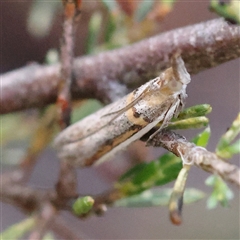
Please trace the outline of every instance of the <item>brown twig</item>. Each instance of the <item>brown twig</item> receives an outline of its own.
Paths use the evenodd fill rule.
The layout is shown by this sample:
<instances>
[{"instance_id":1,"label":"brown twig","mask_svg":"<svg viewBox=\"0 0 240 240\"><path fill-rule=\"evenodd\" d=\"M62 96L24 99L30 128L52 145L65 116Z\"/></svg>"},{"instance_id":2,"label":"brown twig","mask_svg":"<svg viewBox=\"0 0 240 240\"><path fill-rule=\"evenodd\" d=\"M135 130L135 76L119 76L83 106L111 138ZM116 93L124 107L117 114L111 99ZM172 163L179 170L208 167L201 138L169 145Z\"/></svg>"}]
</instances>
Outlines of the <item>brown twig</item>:
<instances>
[{"instance_id":1,"label":"brown twig","mask_svg":"<svg viewBox=\"0 0 240 240\"><path fill-rule=\"evenodd\" d=\"M69 199L75 198L78 196L77 189L77 180L76 169L72 166L65 162L61 162L60 167L60 172L58 181L56 185L56 190L57 196L54 203L60 206L64 206L68 203Z\"/></svg>"},{"instance_id":2,"label":"brown twig","mask_svg":"<svg viewBox=\"0 0 240 240\"><path fill-rule=\"evenodd\" d=\"M236 58L240 57L240 27L226 22L222 19L216 19L208 21L170 31L144 40L135 44L115 50L106 52L95 56L82 57L75 59L73 72L74 76L74 81L71 91L74 99L92 98L96 98L103 102L107 103L116 100L117 97L123 96L132 89L137 87L146 81L158 75L160 71L169 66L169 59L171 55L176 49L180 49L188 70L191 74L207 69ZM0 113L7 113L34 107L42 107L47 105L56 101L57 95L57 87L60 81L59 74L59 65L48 66L44 66L33 64L0 76L2 81L1 104Z\"/></svg>"},{"instance_id":3,"label":"brown twig","mask_svg":"<svg viewBox=\"0 0 240 240\"><path fill-rule=\"evenodd\" d=\"M240 169L236 166L226 162L219 158L214 153L210 152L203 148L199 147L192 143L188 142L185 138L180 135L175 133L168 130L163 130L147 142L147 146L163 147L174 154L179 157L184 157L189 163L194 164L198 167L204 170L213 174L217 174L221 176L224 180L234 184L240 187ZM95 202L92 211L97 214L102 213L101 209L104 206L113 204L116 201L126 196L118 189L112 189L97 196L94 198ZM142 139L144 141L148 140L152 132L147 133Z\"/></svg>"},{"instance_id":4,"label":"brown twig","mask_svg":"<svg viewBox=\"0 0 240 240\"><path fill-rule=\"evenodd\" d=\"M73 229L70 229L70 228L66 222L60 217L58 215L53 221L51 225L51 229L59 236L63 239L65 239L78 240L83 239L83 237L84 236L80 237L79 234L75 233ZM84 239L89 239L86 237L85 236ZM82 235L84 234L80 234Z\"/></svg>"},{"instance_id":5,"label":"brown twig","mask_svg":"<svg viewBox=\"0 0 240 240\"><path fill-rule=\"evenodd\" d=\"M32 239L40 239L40 235L45 232L46 227L48 227L52 230L57 234L65 239L72 239L77 240L81 239L69 228L67 224L62 221L56 214L56 210L66 209L67 207L59 204L60 200L56 201L58 196L54 190L45 191L21 185L21 183L17 183L18 176L18 172L15 172L15 176L12 172L11 174L7 173L1 175L0 194L0 200L7 203L17 207L23 211L28 214L32 214L33 212L40 213L35 217L38 217L41 224L41 228L37 228L31 236ZM58 202L58 205L53 204ZM51 222L48 226L45 225Z\"/></svg>"},{"instance_id":6,"label":"brown twig","mask_svg":"<svg viewBox=\"0 0 240 240\"><path fill-rule=\"evenodd\" d=\"M149 145L157 147L161 146L172 152L176 155L180 157L181 153L185 158L186 160L193 163L197 166L206 171L211 173L220 175L226 181L233 183L239 187L240 185L240 170L238 167L223 161L216 156L215 154L208 151L206 149L200 148L189 142L183 137L173 132L166 130L162 131L147 143ZM5 175L5 177L2 176L2 182L0 190L0 195L2 200L8 203L10 203L21 208L29 213L40 208L42 203L47 201L52 203L58 210L65 209L69 209L67 201L59 201L63 198L59 198L54 191L48 193L41 191L18 185L9 180L9 175ZM95 197L95 203L91 212L98 214L101 214L104 210L106 205L110 205L117 200L125 196L117 189L113 189Z\"/></svg>"},{"instance_id":7,"label":"brown twig","mask_svg":"<svg viewBox=\"0 0 240 240\"><path fill-rule=\"evenodd\" d=\"M18 207L23 211L28 213L32 213L32 212L40 209L41 205L41 204L46 198L46 192L44 191L33 189L29 187L24 186L13 181L12 182L12 175L8 173L9 174L2 174L1 176L0 193L0 197L1 201L11 204ZM14 180L16 180L17 176L15 176Z\"/></svg>"},{"instance_id":8,"label":"brown twig","mask_svg":"<svg viewBox=\"0 0 240 240\"><path fill-rule=\"evenodd\" d=\"M47 231L50 228L54 218L57 212L55 208L50 204L47 202L44 204L42 204L43 206L40 213L37 218L35 229L32 232L29 237L29 240L41 240L44 236Z\"/></svg>"},{"instance_id":9,"label":"brown twig","mask_svg":"<svg viewBox=\"0 0 240 240\"><path fill-rule=\"evenodd\" d=\"M74 54L75 34L77 22L79 18L80 9L81 1L73 1L63 0L64 12L63 27L61 45L61 70L58 93L57 103L59 111L59 122L62 129L70 125L71 105L71 92L70 90L72 82L73 72L73 60Z\"/></svg>"},{"instance_id":10,"label":"brown twig","mask_svg":"<svg viewBox=\"0 0 240 240\"><path fill-rule=\"evenodd\" d=\"M71 93L70 89L72 84L73 78L73 61L74 53L75 35L76 25L78 21L81 5L81 0L75 0L71 1L67 0L63 0L64 13L63 28L63 35L61 45L61 71L59 85L59 90L58 95L57 102L59 113L59 122L61 129L63 129L70 125L71 107ZM57 201L59 200L63 206L67 200L70 198L77 196L77 183L76 170L71 166L67 163L61 162L60 167L59 179L56 185Z\"/></svg>"},{"instance_id":11,"label":"brown twig","mask_svg":"<svg viewBox=\"0 0 240 240\"><path fill-rule=\"evenodd\" d=\"M240 169L236 166L224 161L218 157L215 153L210 152L203 148L199 147L194 144L189 142L183 137L173 132L167 130L163 130L157 135L152 139L148 141L148 145L158 147L160 146L175 154L175 155L179 157L183 156L186 160L192 163L198 167L204 170L213 174L217 174L223 178L224 180L234 184L240 187Z\"/></svg>"}]
</instances>

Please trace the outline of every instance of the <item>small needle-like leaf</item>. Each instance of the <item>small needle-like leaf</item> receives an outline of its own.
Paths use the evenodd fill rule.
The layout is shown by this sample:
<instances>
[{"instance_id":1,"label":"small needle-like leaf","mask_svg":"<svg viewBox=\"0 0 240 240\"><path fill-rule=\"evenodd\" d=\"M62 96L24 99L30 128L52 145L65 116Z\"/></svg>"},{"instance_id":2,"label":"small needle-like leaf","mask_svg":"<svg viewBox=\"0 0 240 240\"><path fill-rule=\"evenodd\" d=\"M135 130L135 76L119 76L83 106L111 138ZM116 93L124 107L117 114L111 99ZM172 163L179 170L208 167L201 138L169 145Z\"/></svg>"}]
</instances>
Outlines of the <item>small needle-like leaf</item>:
<instances>
[{"instance_id":1,"label":"small needle-like leaf","mask_svg":"<svg viewBox=\"0 0 240 240\"><path fill-rule=\"evenodd\" d=\"M235 154L240 153L240 140L238 140L234 143L232 143L236 138L240 132L240 112L237 117L233 122L231 126L227 131L220 139L218 144L216 148L216 153L219 157L227 159L232 157Z\"/></svg>"}]
</instances>

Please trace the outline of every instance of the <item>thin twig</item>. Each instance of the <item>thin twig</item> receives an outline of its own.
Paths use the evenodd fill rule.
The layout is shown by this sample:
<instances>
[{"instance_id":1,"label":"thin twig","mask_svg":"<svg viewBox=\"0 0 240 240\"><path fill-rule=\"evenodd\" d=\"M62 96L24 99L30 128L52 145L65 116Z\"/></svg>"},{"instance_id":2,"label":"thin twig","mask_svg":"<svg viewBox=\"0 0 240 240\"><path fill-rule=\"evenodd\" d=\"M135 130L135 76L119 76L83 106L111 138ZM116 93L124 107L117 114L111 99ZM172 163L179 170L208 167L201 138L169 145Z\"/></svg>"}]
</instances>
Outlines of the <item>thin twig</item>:
<instances>
[{"instance_id":1,"label":"thin twig","mask_svg":"<svg viewBox=\"0 0 240 240\"><path fill-rule=\"evenodd\" d=\"M17 171L13 182L12 175L8 173L4 174L1 175L0 193L0 197L1 201L14 205L18 207L23 211L30 213L37 210L41 208L41 203L45 200L47 196L45 191L29 188L31 187L24 186L15 182L17 178Z\"/></svg>"},{"instance_id":2,"label":"thin twig","mask_svg":"<svg viewBox=\"0 0 240 240\"><path fill-rule=\"evenodd\" d=\"M175 154L176 156L181 157L183 156L186 160L192 163L198 167L204 170L213 174L217 174L221 176L224 180L234 184L240 187L240 169L236 166L222 160L214 153L208 151L204 148L199 147L194 144L189 142L183 137L173 132L166 130L161 131L161 132L148 142L148 145L158 147L160 146Z\"/></svg>"},{"instance_id":3,"label":"thin twig","mask_svg":"<svg viewBox=\"0 0 240 240\"><path fill-rule=\"evenodd\" d=\"M59 236L63 239L79 240L82 239L88 239L88 238L83 236L81 233L82 237L79 236L79 233L75 233L73 229L70 229L69 225L60 217L58 215L53 221L50 228L51 228L52 232L53 230L55 234Z\"/></svg>"},{"instance_id":4,"label":"thin twig","mask_svg":"<svg viewBox=\"0 0 240 240\"><path fill-rule=\"evenodd\" d=\"M78 21L81 5L81 0L77 0L71 1L67 0L63 0L64 12L63 29L63 33L61 47L61 78L59 84L59 90L58 94L57 103L59 111L59 122L61 129L63 129L70 125L71 105L71 93L70 89L72 84L73 78L73 59L74 53L75 35L76 25ZM56 187L56 191L58 195L58 199L64 202L73 197L77 196L77 183L76 170L71 166L67 163L61 162L60 166L60 170L59 177Z\"/></svg>"},{"instance_id":5,"label":"thin twig","mask_svg":"<svg viewBox=\"0 0 240 240\"><path fill-rule=\"evenodd\" d=\"M105 103L113 101L142 84L147 80L156 77L161 71L169 66L169 60L172 53L177 49L181 50L183 58L190 73L197 73L201 71L240 57L240 26L231 25L222 19L217 19L208 21L170 31L144 40L133 45L110 51L94 56L88 56L75 59L74 64L74 82L72 86L72 97L75 99L92 98L96 98ZM1 75L2 86L1 105L0 113L7 113L34 107L42 107L47 105L56 101L57 95L57 87L60 80L59 75L59 65L44 66L33 64L11 72Z\"/></svg>"},{"instance_id":6,"label":"thin twig","mask_svg":"<svg viewBox=\"0 0 240 240\"><path fill-rule=\"evenodd\" d=\"M55 217L57 213L56 209L50 204L47 201L43 206L40 213L37 218L35 230L30 234L29 239L30 240L41 240L49 229L51 225L53 220Z\"/></svg>"},{"instance_id":7,"label":"thin twig","mask_svg":"<svg viewBox=\"0 0 240 240\"><path fill-rule=\"evenodd\" d=\"M77 180L76 169L72 166L65 162L61 162L60 167L60 172L58 181L56 185L56 189L57 195L56 201L57 205L66 205L70 198L75 198L78 196L77 191Z\"/></svg>"},{"instance_id":8,"label":"thin twig","mask_svg":"<svg viewBox=\"0 0 240 240\"><path fill-rule=\"evenodd\" d=\"M61 71L59 85L57 102L59 109L59 122L62 129L70 125L71 105L71 92L70 90L72 82L73 74L73 60L74 54L75 34L77 22L78 18L79 20L80 7L81 6L77 4L82 4L78 1L73 1L63 0L64 12L63 27L61 45Z\"/></svg>"}]
</instances>

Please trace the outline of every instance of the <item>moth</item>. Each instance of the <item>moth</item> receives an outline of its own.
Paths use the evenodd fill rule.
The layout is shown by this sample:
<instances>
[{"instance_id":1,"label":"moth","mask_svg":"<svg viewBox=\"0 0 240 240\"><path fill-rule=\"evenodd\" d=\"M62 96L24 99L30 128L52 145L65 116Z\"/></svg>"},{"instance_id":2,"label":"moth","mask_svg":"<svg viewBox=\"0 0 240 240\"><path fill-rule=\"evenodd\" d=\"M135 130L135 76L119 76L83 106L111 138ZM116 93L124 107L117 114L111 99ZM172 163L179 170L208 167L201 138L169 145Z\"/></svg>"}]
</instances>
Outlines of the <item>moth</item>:
<instances>
[{"instance_id":1,"label":"moth","mask_svg":"<svg viewBox=\"0 0 240 240\"><path fill-rule=\"evenodd\" d=\"M172 117L176 117L183 107L187 96L186 91L187 84L191 81L190 76L186 69L183 60L179 54L172 57L172 65L157 77L149 81L121 99L101 109L95 113L86 117L82 120L68 127L59 134L54 141L54 145L58 152L60 159L78 167L90 166L97 161L103 161L109 158L119 151L124 149L133 142L139 139L153 128L160 122L162 126L149 138L151 138L158 132L168 124Z\"/></svg>"}]
</instances>

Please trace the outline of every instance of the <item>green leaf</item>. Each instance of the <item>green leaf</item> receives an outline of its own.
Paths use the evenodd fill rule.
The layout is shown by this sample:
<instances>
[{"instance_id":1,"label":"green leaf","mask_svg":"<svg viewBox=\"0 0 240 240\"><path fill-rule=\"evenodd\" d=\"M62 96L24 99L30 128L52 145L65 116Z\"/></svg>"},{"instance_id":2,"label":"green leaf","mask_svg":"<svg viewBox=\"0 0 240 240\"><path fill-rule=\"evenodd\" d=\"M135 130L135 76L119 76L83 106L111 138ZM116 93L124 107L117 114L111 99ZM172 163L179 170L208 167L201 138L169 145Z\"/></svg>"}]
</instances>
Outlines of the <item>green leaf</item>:
<instances>
[{"instance_id":1,"label":"green leaf","mask_svg":"<svg viewBox=\"0 0 240 240\"><path fill-rule=\"evenodd\" d=\"M76 200L72 206L72 209L75 215L79 216L80 215L88 213L92 208L94 203L94 199L93 198L89 196L84 196L86 197L81 197Z\"/></svg>"},{"instance_id":2,"label":"green leaf","mask_svg":"<svg viewBox=\"0 0 240 240\"><path fill-rule=\"evenodd\" d=\"M173 118L172 121L177 121L185 119L198 117L207 115L208 114L212 111L212 107L208 104L203 104L199 105L196 105L185 109L181 112L179 114L177 118Z\"/></svg>"},{"instance_id":3,"label":"green leaf","mask_svg":"<svg viewBox=\"0 0 240 240\"><path fill-rule=\"evenodd\" d=\"M167 188L163 189L155 189L147 190L141 193L130 197L124 198L119 200L114 203L114 206L121 207L145 207L160 206L164 206L168 205L172 190L171 188ZM190 189L185 189L184 196L184 204L188 204L201 200L205 195L202 191L192 188L188 188Z\"/></svg>"},{"instance_id":4,"label":"green leaf","mask_svg":"<svg viewBox=\"0 0 240 240\"><path fill-rule=\"evenodd\" d=\"M232 125L228 130L220 139L218 144L216 148L216 154L222 158L223 158L227 159L232 157L235 153L236 154L240 152L240 140L237 140L235 143L231 144L236 138L240 132L240 112L237 117L234 121Z\"/></svg>"},{"instance_id":5,"label":"green leaf","mask_svg":"<svg viewBox=\"0 0 240 240\"><path fill-rule=\"evenodd\" d=\"M169 123L167 129L173 130L178 129L182 129L199 128L206 127L209 123L209 121L207 117L201 116L202 117L197 117L185 119Z\"/></svg>"},{"instance_id":6,"label":"green leaf","mask_svg":"<svg viewBox=\"0 0 240 240\"><path fill-rule=\"evenodd\" d=\"M211 176L207 178L205 182L206 184L207 185L213 187L213 191L211 195L207 201L207 207L210 209L212 209L216 207L219 202L223 207L225 207L229 205L229 200L231 200L232 199L234 195L232 191L222 179L220 176L212 175Z\"/></svg>"},{"instance_id":7,"label":"green leaf","mask_svg":"<svg viewBox=\"0 0 240 240\"><path fill-rule=\"evenodd\" d=\"M16 240L20 238L25 234L31 230L35 225L35 219L32 217L25 219L22 221L11 226L4 231L0 234L0 239L3 240Z\"/></svg>"},{"instance_id":8,"label":"green leaf","mask_svg":"<svg viewBox=\"0 0 240 240\"><path fill-rule=\"evenodd\" d=\"M205 127L209 124L209 119L204 116L208 114L213 110L209 104L202 104L200 105L196 105L185 109L181 112L180 113L177 118L173 118L169 124L167 128L171 130L180 129L198 128Z\"/></svg>"},{"instance_id":9,"label":"green leaf","mask_svg":"<svg viewBox=\"0 0 240 240\"><path fill-rule=\"evenodd\" d=\"M159 186L170 182L176 178L182 166L182 163L180 159L171 153L167 153L162 156L156 161L151 162L138 165L130 170L122 176L116 186L120 191L127 195L135 194L154 186Z\"/></svg>"},{"instance_id":10,"label":"green leaf","mask_svg":"<svg viewBox=\"0 0 240 240\"><path fill-rule=\"evenodd\" d=\"M166 206L168 203L171 192L171 189L160 189L162 190L157 189L153 189L151 190L147 190L139 194L131 196L131 197L124 198L119 200L114 203L114 206L119 207L143 207L162 206Z\"/></svg>"},{"instance_id":11,"label":"green leaf","mask_svg":"<svg viewBox=\"0 0 240 240\"><path fill-rule=\"evenodd\" d=\"M203 191L193 188L186 188L184 192L184 204L188 204L196 202L204 198L205 197L205 193Z\"/></svg>"},{"instance_id":12,"label":"green leaf","mask_svg":"<svg viewBox=\"0 0 240 240\"><path fill-rule=\"evenodd\" d=\"M218 0L211 0L210 5L210 10L211 10L215 12L219 15L224 17L227 20L233 23L235 23L240 24L240 6L239 1L235 0L231 0L230 3L219 2Z\"/></svg>"},{"instance_id":13,"label":"green leaf","mask_svg":"<svg viewBox=\"0 0 240 240\"><path fill-rule=\"evenodd\" d=\"M192 139L192 142L196 144L197 146L206 147L210 138L211 134L211 132L210 127L207 127L203 132L199 133L196 137Z\"/></svg>"},{"instance_id":14,"label":"green leaf","mask_svg":"<svg viewBox=\"0 0 240 240\"><path fill-rule=\"evenodd\" d=\"M239 138L236 142L230 145L225 147L225 148L220 151L217 151L217 155L221 157L221 158L228 159L229 159L233 157L233 155L238 154L240 153L240 140Z\"/></svg>"},{"instance_id":15,"label":"green leaf","mask_svg":"<svg viewBox=\"0 0 240 240\"><path fill-rule=\"evenodd\" d=\"M144 19L153 6L154 0L143 0L138 6L138 7L134 15L134 17L135 21L140 22Z\"/></svg>"}]
</instances>

